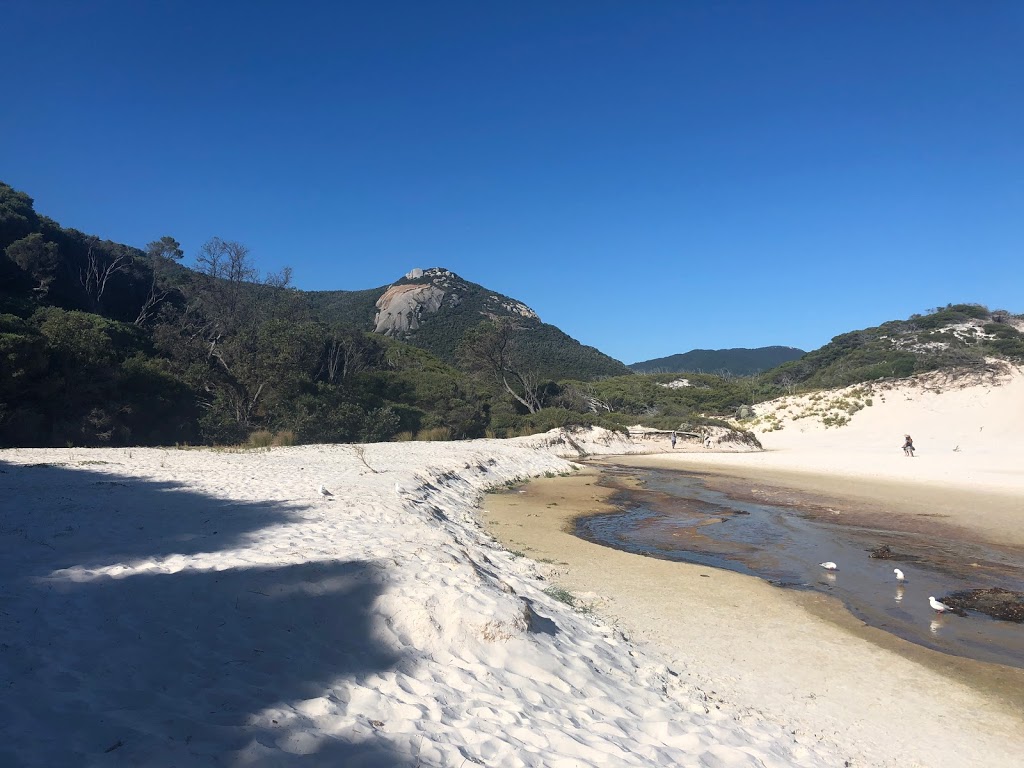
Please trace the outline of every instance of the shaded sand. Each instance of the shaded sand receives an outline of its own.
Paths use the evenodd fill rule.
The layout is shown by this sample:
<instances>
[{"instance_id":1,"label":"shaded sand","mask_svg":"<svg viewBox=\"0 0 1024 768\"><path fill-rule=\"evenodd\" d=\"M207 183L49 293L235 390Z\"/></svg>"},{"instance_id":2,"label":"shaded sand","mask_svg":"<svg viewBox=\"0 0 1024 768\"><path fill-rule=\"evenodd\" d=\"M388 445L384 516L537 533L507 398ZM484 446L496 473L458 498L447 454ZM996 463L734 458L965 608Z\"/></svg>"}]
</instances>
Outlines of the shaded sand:
<instances>
[{"instance_id":1,"label":"shaded sand","mask_svg":"<svg viewBox=\"0 0 1024 768\"><path fill-rule=\"evenodd\" d=\"M535 481L519 492L488 497L484 514L489 529L511 549L550 564L550 577L637 640L648 642L668 657L685 678L709 693L711 707L717 699L742 704L747 715L779 723L798 738L833 744L861 758L853 765L951 766L1019 766L1024 721L1024 673L1018 670L950 657L907 643L855 620L837 602L822 595L781 590L752 577L695 565L663 561L609 549L577 538L568 532L574 516L605 510L606 489L596 485L597 473L590 469L585 476ZM665 460L682 461L675 457L629 457L628 462L663 466Z\"/></svg>"}]
</instances>

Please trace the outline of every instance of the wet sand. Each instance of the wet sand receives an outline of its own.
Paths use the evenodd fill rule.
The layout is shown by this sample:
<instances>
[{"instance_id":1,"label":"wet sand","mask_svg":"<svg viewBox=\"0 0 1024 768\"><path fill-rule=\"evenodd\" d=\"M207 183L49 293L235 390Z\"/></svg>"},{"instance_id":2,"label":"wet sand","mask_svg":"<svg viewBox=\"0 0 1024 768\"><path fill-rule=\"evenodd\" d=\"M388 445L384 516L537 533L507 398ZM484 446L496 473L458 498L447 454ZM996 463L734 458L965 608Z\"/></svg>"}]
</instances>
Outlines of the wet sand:
<instances>
[{"instance_id":1,"label":"wet sand","mask_svg":"<svg viewBox=\"0 0 1024 768\"><path fill-rule=\"evenodd\" d=\"M908 481L756 467L749 461L740 466L736 455L687 455L678 453L619 457L607 462L617 465L681 470L697 472L712 480L711 485L732 495L746 495L753 499L813 510L834 507L837 500L842 501L843 513L855 516L857 523L911 533L932 532L938 537L955 536L964 539L1024 548L1024 496L985 488L983 492L967 488Z\"/></svg>"},{"instance_id":2,"label":"wet sand","mask_svg":"<svg viewBox=\"0 0 1024 768\"><path fill-rule=\"evenodd\" d=\"M631 637L656 645L684 675L735 705L747 707L814 738L855 745L879 764L900 759L908 766L1016 765L1024 726L1024 671L950 656L925 649L863 624L827 595L781 590L753 577L697 565L659 560L610 549L571 535L576 517L610 510L606 503L611 490L599 486L596 468L577 476L536 481L514 493L489 495L483 517L491 532L509 548L551 565L550 579L618 624ZM845 495L825 477L816 485L801 475L799 488L841 515L884 514L867 508L864 487ZM942 499L923 499L921 493L885 496L877 488L869 492L885 510L900 509L903 521L934 513ZM773 493L792 492L775 475L771 484L755 477L755 487L769 487ZM721 482L742 485L751 481L721 474ZM652 456L637 463L666 467Z\"/></svg>"},{"instance_id":3,"label":"wet sand","mask_svg":"<svg viewBox=\"0 0 1024 768\"><path fill-rule=\"evenodd\" d=\"M595 543L647 556L720 568L760 578L774 585L819 592L837 598L860 620L923 646L950 654L1024 669L1024 626L972 613L970 620L937 616L926 600L930 593L942 599L967 589L994 588L1024 591L1024 551L926 534L900 533L858 521L857 509L825 498L797 496L779 504L763 493L751 494L750 484L737 481L738 491L709 487L722 478L691 471L603 466L601 485L616 490L610 501L626 511L587 516L576 521L575 534ZM838 571L828 573L817 564L825 559L839 562ZM892 566L900 566L908 577L905 584L897 585ZM870 557L882 548L888 557Z\"/></svg>"}]
</instances>

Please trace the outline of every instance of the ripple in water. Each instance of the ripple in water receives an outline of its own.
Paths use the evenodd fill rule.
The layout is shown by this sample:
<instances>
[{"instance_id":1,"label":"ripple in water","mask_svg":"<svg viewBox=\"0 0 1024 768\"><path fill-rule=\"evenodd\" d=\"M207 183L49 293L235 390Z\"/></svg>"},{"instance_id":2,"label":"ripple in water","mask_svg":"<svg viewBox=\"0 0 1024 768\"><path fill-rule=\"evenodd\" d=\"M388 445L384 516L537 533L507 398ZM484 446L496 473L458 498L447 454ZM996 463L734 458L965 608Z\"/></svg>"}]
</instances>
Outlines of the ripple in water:
<instances>
[{"instance_id":1,"label":"ripple in water","mask_svg":"<svg viewBox=\"0 0 1024 768\"><path fill-rule=\"evenodd\" d=\"M717 567L759 577L779 586L820 591L838 598L861 620L918 644L955 655L1024 668L1024 625L994 620L972 611L966 617L936 614L927 603L930 595L941 597L961 590L994 588L1024 591L1024 572L1019 555L965 542L928 540L924 536L822 521L787 507L736 500L706 486L699 475L676 471L627 469L621 473L641 480L643 488L621 488L612 500L622 511L579 519L575 534L594 542L638 554ZM818 563L831 560L840 566L834 573L823 570ZM870 552L888 546L887 559L871 558ZM899 585L892 569L904 570L906 582ZM610 483L616 487L614 470L609 473Z\"/></svg>"}]
</instances>

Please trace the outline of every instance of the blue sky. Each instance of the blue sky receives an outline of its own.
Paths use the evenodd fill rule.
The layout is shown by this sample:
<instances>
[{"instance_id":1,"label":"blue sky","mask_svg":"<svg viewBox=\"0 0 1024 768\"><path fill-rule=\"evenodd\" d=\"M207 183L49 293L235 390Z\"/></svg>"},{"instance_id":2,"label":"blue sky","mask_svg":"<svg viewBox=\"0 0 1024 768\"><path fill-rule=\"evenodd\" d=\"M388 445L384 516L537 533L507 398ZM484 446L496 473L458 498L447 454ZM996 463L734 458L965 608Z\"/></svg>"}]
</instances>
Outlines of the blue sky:
<instances>
[{"instance_id":1,"label":"blue sky","mask_svg":"<svg viewBox=\"0 0 1024 768\"><path fill-rule=\"evenodd\" d=\"M139 246L168 233L183 243L188 259L213 235L246 243L264 272L291 265L298 288L352 290L387 285L414 267L440 266L532 306L545 321L627 363L694 349L779 344L815 349L835 335L951 302L973 301L1024 313L1024 4L1017 2L485 2L138 2L134 0L5 0L1 35L7 64L0 129L0 179L33 196L39 211L70 227Z\"/></svg>"}]
</instances>

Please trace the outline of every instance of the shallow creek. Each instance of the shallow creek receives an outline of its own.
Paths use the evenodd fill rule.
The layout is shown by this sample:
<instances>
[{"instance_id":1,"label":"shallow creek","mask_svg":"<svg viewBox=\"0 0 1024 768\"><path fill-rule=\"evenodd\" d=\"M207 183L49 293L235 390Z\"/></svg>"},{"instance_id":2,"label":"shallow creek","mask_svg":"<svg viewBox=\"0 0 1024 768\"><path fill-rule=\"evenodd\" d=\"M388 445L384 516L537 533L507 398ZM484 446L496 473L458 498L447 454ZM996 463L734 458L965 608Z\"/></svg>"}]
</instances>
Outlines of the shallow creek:
<instances>
[{"instance_id":1,"label":"shallow creek","mask_svg":"<svg viewBox=\"0 0 1024 768\"><path fill-rule=\"evenodd\" d=\"M929 607L928 596L940 598L960 590L995 587L1024 592L1024 557L1019 553L973 542L929 539L924 533L907 533L830 520L827 516L741 497L710 488L698 473L605 466L602 484L617 489L610 501L619 511L578 519L575 532L584 539L642 555L700 564L757 576L781 587L819 590L840 599L853 614L867 623L924 646L960 656L1024 668L1024 624L996 620L970 610L966 617L936 613ZM892 554L886 559L871 558L871 550L888 545ZM836 562L839 569L831 573L818 565L826 560ZM897 583L893 568L904 570L906 583Z\"/></svg>"}]
</instances>

